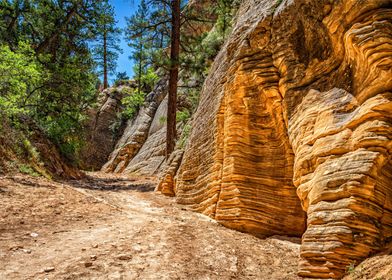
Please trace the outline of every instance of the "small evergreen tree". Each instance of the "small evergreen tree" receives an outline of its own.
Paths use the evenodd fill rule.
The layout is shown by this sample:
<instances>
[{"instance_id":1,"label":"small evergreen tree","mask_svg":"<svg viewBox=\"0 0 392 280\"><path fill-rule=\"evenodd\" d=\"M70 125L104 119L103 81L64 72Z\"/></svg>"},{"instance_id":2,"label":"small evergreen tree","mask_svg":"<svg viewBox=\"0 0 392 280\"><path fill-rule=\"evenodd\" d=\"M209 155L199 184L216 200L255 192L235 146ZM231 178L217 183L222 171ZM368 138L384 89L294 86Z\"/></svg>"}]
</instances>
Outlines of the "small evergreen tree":
<instances>
[{"instance_id":1,"label":"small evergreen tree","mask_svg":"<svg viewBox=\"0 0 392 280\"><path fill-rule=\"evenodd\" d=\"M116 75L116 81L129 80L129 77L126 72L118 72Z\"/></svg>"},{"instance_id":2,"label":"small evergreen tree","mask_svg":"<svg viewBox=\"0 0 392 280\"><path fill-rule=\"evenodd\" d=\"M108 77L110 74L114 74L117 66L118 53L122 51L119 46L119 37L121 34L121 29L116 28L116 22L114 16L114 10L112 6L108 3L104 2L101 7L102 11L106 11L97 19L97 28L96 32L98 39L96 43L93 48L93 52L94 58L98 65L98 74L103 75L103 86L105 90L109 85L108 81Z\"/></svg>"},{"instance_id":3,"label":"small evergreen tree","mask_svg":"<svg viewBox=\"0 0 392 280\"><path fill-rule=\"evenodd\" d=\"M142 0L138 7L138 9L135 14L131 17L127 19L126 37L128 40L128 45L134 50L129 58L135 62L134 67L134 71L135 75L138 85L138 89L139 96L143 88L142 80L143 75L145 75L150 64L148 60L149 55L151 55L152 44L152 40L151 33L149 29L149 21L148 23L149 11L146 1Z\"/></svg>"}]
</instances>

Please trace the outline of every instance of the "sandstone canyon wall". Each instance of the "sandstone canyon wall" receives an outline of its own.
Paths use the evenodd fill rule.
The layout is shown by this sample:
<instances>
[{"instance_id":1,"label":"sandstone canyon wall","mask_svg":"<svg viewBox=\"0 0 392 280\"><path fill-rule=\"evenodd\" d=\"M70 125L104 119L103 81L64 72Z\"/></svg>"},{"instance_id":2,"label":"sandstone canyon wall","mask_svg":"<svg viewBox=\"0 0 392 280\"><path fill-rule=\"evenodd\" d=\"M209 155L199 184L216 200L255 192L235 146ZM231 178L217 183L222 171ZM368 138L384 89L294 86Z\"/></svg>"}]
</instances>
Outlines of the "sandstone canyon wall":
<instances>
[{"instance_id":1,"label":"sandstone canyon wall","mask_svg":"<svg viewBox=\"0 0 392 280\"><path fill-rule=\"evenodd\" d=\"M194 116L193 128L175 181L163 182L165 186L172 184L177 201L214 218L225 226L254 234L302 236L300 276L317 278L341 278L349 264L360 261L380 249L383 243L392 237L392 163L391 158L392 140L392 2L388 0L357 1L351 0L327 1L290 0L285 1L247 0L241 6L233 32L218 56L204 85L199 108Z\"/></svg>"},{"instance_id":2,"label":"sandstone canyon wall","mask_svg":"<svg viewBox=\"0 0 392 280\"><path fill-rule=\"evenodd\" d=\"M121 102L126 93L125 92L133 89L137 86L134 82L130 81L121 85L112 87L100 92L98 99L98 109L92 109L89 113L89 118L84 129L85 133L86 143L81 152L80 159L80 167L85 170L99 170L107 161L109 155L110 155L123 132L124 126L121 122L120 115L123 110L123 106Z\"/></svg>"},{"instance_id":3,"label":"sandstone canyon wall","mask_svg":"<svg viewBox=\"0 0 392 280\"><path fill-rule=\"evenodd\" d=\"M122 136L116 145L115 149L110 155L108 162L102 168L103 172L126 173L131 173L143 175L151 175L155 173L164 161L165 157L165 139L166 131L164 123L161 121L161 117L166 115L167 101L165 98L167 93L167 79L163 78L158 83L152 92L148 95L145 106L140 109L137 115L134 119L129 120Z\"/></svg>"}]
</instances>

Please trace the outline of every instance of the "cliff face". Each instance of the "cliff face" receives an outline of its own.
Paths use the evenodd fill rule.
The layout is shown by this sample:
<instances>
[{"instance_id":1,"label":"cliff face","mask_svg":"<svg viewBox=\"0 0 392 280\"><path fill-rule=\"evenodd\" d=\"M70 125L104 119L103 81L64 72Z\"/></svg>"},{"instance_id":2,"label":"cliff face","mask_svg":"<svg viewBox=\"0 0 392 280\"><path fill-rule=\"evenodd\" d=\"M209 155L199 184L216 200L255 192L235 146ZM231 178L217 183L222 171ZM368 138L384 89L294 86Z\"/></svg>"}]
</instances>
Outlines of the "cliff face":
<instances>
[{"instance_id":1,"label":"cliff face","mask_svg":"<svg viewBox=\"0 0 392 280\"><path fill-rule=\"evenodd\" d=\"M177 176L174 192L179 203L188 204L195 210L210 216L226 226L243 231L265 235L280 234L302 236L301 259L299 275L317 278L340 278L350 264L362 260L380 248L385 240L392 237L392 169L391 153L392 145L392 78L392 6L389 0L367 1L342 0L338 1L289 1L247 0L242 4L234 30L216 60L205 83L199 107L194 117L193 128Z\"/></svg>"},{"instance_id":2,"label":"cliff face","mask_svg":"<svg viewBox=\"0 0 392 280\"><path fill-rule=\"evenodd\" d=\"M115 122L120 122L119 115L123 109L121 101L125 94L125 91L136 87L135 83L131 81L125 84L107 89L100 93L97 109L91 110L89 119L85 126L86 138L86 145L81 152L81 168L87 170L91 169L98 170L107 162L108 157L113 150L119 138L117 134L121 135L124 129L120 123L116 133L114 131Z\"/></svg>"},{"instance_id":3,"label":"cliff face","mask_svg":"<svg viewBox=\"0 0 392 280\"><path fill-rule=\"evenodd\" d=\"M155 173L164 160L165 156L165 138L166 132L164 122L161 121L161 117L166 115L167 106L167 102L165 98L167 86L167 79L162 79L148 96L146 101L146 105L142 107L135 118L128 121L126 128L122 136L118 142L115 149L110 155L108 162L102 168L103 172L126 173L136 173L146 175L151 175Z\"/></svg>"}]
</instances>

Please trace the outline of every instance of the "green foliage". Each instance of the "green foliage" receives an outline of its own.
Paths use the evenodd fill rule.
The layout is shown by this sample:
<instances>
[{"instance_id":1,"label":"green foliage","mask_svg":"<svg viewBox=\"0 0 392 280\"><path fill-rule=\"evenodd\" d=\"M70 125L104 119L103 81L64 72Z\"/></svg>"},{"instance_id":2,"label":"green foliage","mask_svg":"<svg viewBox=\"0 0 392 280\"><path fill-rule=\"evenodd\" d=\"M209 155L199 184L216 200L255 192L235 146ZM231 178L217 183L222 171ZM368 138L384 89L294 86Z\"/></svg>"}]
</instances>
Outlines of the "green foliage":
<instances>
[{"instance_id":1,"label":"green foliage","mask_svg":"<svg viewBox=\"0 0 392 280\"><path fill-rule=\"evenodd\" d=\"M159 123L162 125L167 123L167 117L165 116L161 116L159 119Z\"/></svg>"},{"instance_id":2,"label":"green foliage","mask_svg":"<svg viewBox=\"0 0 392 280\"><path fill-rule=\"evenodd\" d=\"M184 126L184 127L178 144L180 149L186 148L185 147L185 146L189 137L190 133L192 128L190 124L189 123Z\"/></svg>"},{"instance_id":3,"label":"green foliage","mask_svg":"<svg viewBox=\"0 0 392 280\"><path fill-rule=\"evenodd\" d=\"M151 91L155 84L158 82L159 78L156 72L152 67L149 67L149 69L148 67L144 73L143 72L140 78L141 80L142 88L147 92Z\"/></svg>"},{"instance_id":4,"label":"green foliage","mask_svg":"<svg viewBox=\"0 0 392 280\"><path fill-rule=\"evenodd\" d=\"M42 125L45 129L46 133L53 142L56 143L60 150L60 152L70 160L74 162L78 162L78 155L79 151L83 148L84 144L84 140L80 132L82 129L82 124L85 117L84 115L76 113L75 115L60 115L54 119L50 116L41 121Z\"/></svg>"},{"instance_id":5,"label":"green foliage","mask_svg":"<svg viewBox=\"0 0 392 280\"><path fill-rule=\"evenodd\" d=\"M201 34L198 38L193 38L193 45L190 46L190 52L183 57L184 63L183 68L189 67L189 71L193 72L202 77L205 77L208 72L209 67L221 48L225 40L231 31L233 20L239 6L239 2L230 0L218 0L212 8L213 12L217 15L217 18L214 27L209 32Z\"/></svg>"},{"instance_id":6,"label":"green foliage","mask_svg":"<svg viewBox=\"0 0 392 280\"><path fill-rule=\"evenodd\" d=\"M218 0L216 3L215 7L215 11L218 16L217 23L216 21L216 26L220 33L224 35L224 37L226 37L230 30L233 23L233 19L236 12L239 6L240 2L241 1L235 0Z\"/></svg>"},{"instance_id":7,"label":"green foliage","mask_svg":"<svg viewBox=\"0 0 392 280\"><path fill-rule=\"evenodd\" d=\"M30 165L26 164L19 164L18 167L19 172L33 177L40 177L41 175L34 170Z\"/></svg>"},{"instance_id":8,"label":"green foliage","mask_svg":"<svg viewBox=\"0 0 392 280\"><path fill-rule=\"evenodd\" d=\"M123 113L122 113L124 118L129 119L133 118L144 103L145 99L145 94L143 91L133 90L133 89L125 92L125 97L123 97L122 102L122 103L124 107Z\"/></svg>"},{"instance_id":9,"label":"green foliage","mask_svg":"<svg viewBox=\"0 0 392 280\"><path fill-rule=\"evenodd\" d=\"M134 63L133 72L134 70L134 80L136 80L138 85L138 92L142 91L149 92L154 84L158 80L154 69L156 65L153 61L154 56L163 49L163 44L162 42L158 48L155 36L159 33L156 33L160 27L158 26L154 29L150 28L154 21L158 19L154 15L154 3L149 7L145 0L142 0L138 7L136 13L129 18L127 18L127 27L125 31L126 37L128 40L128 45L133 49L130 58Z\"/></svg>"},{"instance_id":10,"label":"green foliage","mask_svg":"<svg viewBox=\"0 0 392 280\"><path fill-rule=\"evenodd\" d=\"M176 118L177 122L181 122L185 123L190 119L191 115L190 111L187 109L183 109L182 111L178 111L176 115Z\"/></svg>"},{"instance_id":11,"label":"green foliage","mask_svg":"<svg viewBox=\"0 0 392 280\"><path fill-rule=\"evenodd\" d=\"M213 27L209 32L206 32L197 36L191 35L191 39L189 36L182 36L187 43L187 51L182 53L181 59L182 77L183 82L186 84L185 91L192 106L191 107L192 112L196 109L199 101L199 95L203 83L209 71L211 65L231 31L234 17L238 10L240 1L226 0L219 0L214 2L211 8L213 14L217 17Z\"/></svg>"},{"instance_id":12,"label":"green foliage","mask_svg":"<svg viewBox=\"0 0 392 280\"><path fill-rule=\"evenodd\" d=\"M130 79L126 72L117 72L116 77L116 81L121 81L128 80Z\"/></svg>"},{"instance_id":13,"label":"green foliage","mask_svg":"<svg viewBox=\"0 0 392 280\"><path fill-rule=\"evenodd\" d=\"M44 82L47 75L41 65L38 64L33 51L29 45L24 42L20 42L15 52L10 49L7 45L0 45L0 108L9 118L16 120L16 117L21 114L26 114L30 112L32 106L33 106L41 101L37 90L41 87Z\"/></svg>"},{"instance_id":14,"label":"green foliage","mask_svg":"<svg viewBox=\"0 0 392 280\"><path fill-rule=\"evenodd\" d=\"M353 261L346 269L346 274L347 274L353 277L358 278L362 278L364 275L363 268L361 266L355 267L356 263L354 262Z\"/></svg>"},{"instance_id":15,"label":"green foliage","mask_svg":"<svg viewBox=\"0 0 392 280\"><path fill-rule=\"evenodd\" d=\"M23 139L23 145L24 147L28 153L30 157L30 159L39 162L40 160L40 156L36 149L31 143L28 139Z\"/></svg>"},{"instance_id":16,"label":"green foliage","mask_svg":"<svg viewBox=\"0 0 392 280\"><path fill-rule=\"evenodd\" d=\"M166 66L165 62L167 61L167 52L166 48L170 46L170 37L169 32L170 28L171 16L170 12L171 8L170 2L159 0L141 0L136 13L129 18L127 18L127 26L125 33L128 40L128 44L135 50L130 57L139 66L145 69L152 65L156 68Z\"/></svg>"},{"instance_id":17,"label":"green foliage","mask_svg":"<svg viewBox=\"0 0 392 280\"><path fill-rule=\"evenodd\" d=\"M109 74L115 74L115 72L117 65L118 54L122 52L120 45L120 35L122 34L122 30L116 27L116 23L115 19L114 8L108 3L105 0L101 5L100 10L105 11L105 12L99 15L96 20L97 22L97 28L93 31L96 33L97 39L93 47L92 52L94 58L97 65L98 74L103 75L107 78Z\"/></svg>"},{"instance_id":18,"label":"green foliage","mask_svg":"<svg viewBox=\"0 0 392 280\"><path fill-rule=\"evenodd\" d=\"M15 127L20 127L19 121L20 117L24 116L33 121L54 141L69 158L76 158L75 154L82 144L82 137L80 130L88 109L95 104L96 96L96 90L99 85L95 69L96 63L92 57L98 53L90 48L95 40L99 45L103 32L112 32L113 22L113 12L107 0L77 0L51 1L41 0L19 1L1 0L0 8L0 108ZM111 43L109 34L109 47Z\"/></svg>"},{"instance_id":19,"label":"green foliage","mask_svg":"<svg viewBox=\"0 0 392 280\"><path fill-rule=\"evenodd\" d=\"M51 180L51 176L46 172L44 163L41 160L40 154L37 150L27 138L22 139L23 149L27 152L29 164L20 164L18 167L20 172L32 176L43 176Z\"/></svg>"}]
</instances>

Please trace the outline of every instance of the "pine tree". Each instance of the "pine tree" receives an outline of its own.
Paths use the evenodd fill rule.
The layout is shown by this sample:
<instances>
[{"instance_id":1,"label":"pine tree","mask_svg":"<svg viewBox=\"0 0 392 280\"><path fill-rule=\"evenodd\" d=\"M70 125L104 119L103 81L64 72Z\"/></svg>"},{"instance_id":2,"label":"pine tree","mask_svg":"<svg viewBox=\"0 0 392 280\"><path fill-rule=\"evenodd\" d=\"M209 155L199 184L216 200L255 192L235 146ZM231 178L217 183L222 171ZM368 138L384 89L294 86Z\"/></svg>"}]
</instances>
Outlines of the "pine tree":
<instances>
[{"instance_id":1,"label":"pine tree","mask_svg":"<svg viewBox=\"0 0 392 280\"><path fill-rule=\"evenodd\" d=\"M166 154L167 158L174 151L176 136L176 109L178 81L179 74L181 15L181 0L153 0L145 1L143 0L138 11L128 22L127 34L129 39L134 40L129 44L136 49L132 57L138 62L138 69L134 72L138 73L138 79L140 82L144 70L144 66L148 67L147 57L152 57L153 61L151 62L154 66L168 70L169 74L168 99ZM170 57L167 59L167 49L170 45ZM138 85L140 90L141 84Z\"/></svg>"},{"instance_id":2,"label":"pine tree","mask_svg":"<svg viewBox=\"0 0 392 280\"><path fill-rule=\"evenodd\" d=\"M225 37L228 30L232 23L232 20L234 16L234 14L238 8L240 2L237 0L218 0L215 5L215 12L218 16L217 23L217 27L221 30L219 30Z\"/></svg>"},{"instance_id":3,"label":"pine tree","mask_svg":"<svg viewBox=\"0 0 392 280\"><path fill-rule=\"evenodd\" d=\"M120 81L129 80L129 77L126 72L118 72L116 75L116 81Z\"/></svg>"},{"instance_id":4,"label":"pine tree","mask_svg":"<svg viewBox=\"0 0 392 280\"><path fill-rule=\"evenodd\" d=\"M98 18L97 23L97 28L96 33L98 38L96 43L93 48L93 52L94 58L98 64L99 74L103 76L103 85L104 89L108 88L109 84L108 79L109 74L114 74L117 66L118 53L122 51L119 46L119 37L121 34L121 29L116 28L116 22L114 16L114 10L112 6L107 3L103 3L101 8L104 13Z\"/></svg>"},{"instance_id":5,"label":"pine tree","mask_svg":"<svg viewBox=\"0 0 392 280\"><path fill-rule=\"evenodd\" d=\"M181 17L181 5L180 0L172 0L172 5L171 9L172 15L171 25L172 29L171 34L171 46L170 63L171 61L169 76L168 108L167 117L167 128L166 151L166 158L168 159L170 155L174 150L175 146L176 132L177 90L178 87L179 71L180 39Z\"/></svg>"},{"instance_id":6,"label":"pine tree","mask_svg":"<svg viewBox=\"0 0 392 280\"><path fill-rule=\"evenodd\" d=\"M134 71L138 84L138 93L140 96L143 87L142 80L143 75L145 75L150 64L148 60L149 55L151 55L152 45L152 40L151 33L148 27L149 25L148 19L149 15L149 10L146 1L142 0L138 7L138 9L134 15L130 18L127 18L126 36L128 40L128 45L134 50L130 57L135 63Z\"/></svg>"}]
</instances>

